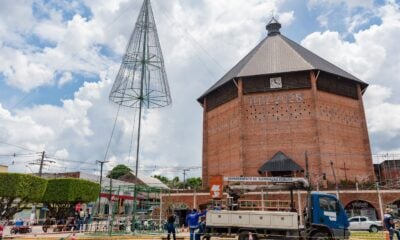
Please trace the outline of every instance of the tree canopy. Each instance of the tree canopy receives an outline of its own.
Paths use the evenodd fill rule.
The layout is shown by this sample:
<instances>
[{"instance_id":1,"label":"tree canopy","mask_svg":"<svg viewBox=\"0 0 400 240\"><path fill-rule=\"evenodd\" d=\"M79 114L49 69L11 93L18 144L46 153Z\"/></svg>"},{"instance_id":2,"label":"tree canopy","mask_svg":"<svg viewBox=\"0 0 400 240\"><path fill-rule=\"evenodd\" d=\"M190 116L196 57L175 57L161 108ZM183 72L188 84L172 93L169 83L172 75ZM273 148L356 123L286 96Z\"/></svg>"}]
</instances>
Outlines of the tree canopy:
<instances>
[{"instance_id":1,"label":"tree canopy","mask_svg":"<svg viewBox=\"0 0 400 240\"><path fill-rule=\"evenodd\" d=\"M200 177L194 178L190 178L186 179L186 183L180 181L179 177L175 176L174 178L170 179L164 176L160 175L154 175L153 177L158 179L169 187L172 188L183 188L198 189L200 188L202 184L202 180Z\"/></svg>"},{"instance_id":2,"label":"tree canopy","mask_svg":"<svg viewBox=\"0 0 400 240\"><path fill-rule=\"evenodd\" d=\"M47 184L47 180L34 176L25 174L11 173L0 173L0 219L12 218L15 213L22 211L29 203L40 202L46 189Z\"/></svg>"},{"instance_id":3,"label":"tree canopy","mask_svg":"<svg viewBox=\"0 0 400 240\"><path fill-rule=\"evenodd\" d=\"M46 190L43 197L42 202L46 204L49 209L50 213L53 217L62 218L67 216L69 212L73 205L79 202L84 203L94 201L98 198L100 191L100 185L96 183L89 181L80 179L68 178L62 178L60 179L49 179Z\"/></svg>"},{"instance_id":4,"label":"tree canopy","mask_svg":"<svg viewBox=\"0 0 400 240\"><path fill-rule=\"evenodd\" d=\"M66 203L87 202L94 201L98 198L100 190L100 185L96 183L89 181L81 179L67 178L63 178L59 179L49 179L46 190L43 197L43 202L52 203Z\"/></svg>"},{"instance_id":5,"label":"tree canopy","mask_svg":"<svg viewBox=\"0 0 400 240\"><path fill-rule=\"evenodd\" d=\"M113 179L117 179L122 176L132 171L130 168L125 165L121 164L120 164L116 166L110 171L110 173L106 176Z\"/></svg>"}]
</instances>

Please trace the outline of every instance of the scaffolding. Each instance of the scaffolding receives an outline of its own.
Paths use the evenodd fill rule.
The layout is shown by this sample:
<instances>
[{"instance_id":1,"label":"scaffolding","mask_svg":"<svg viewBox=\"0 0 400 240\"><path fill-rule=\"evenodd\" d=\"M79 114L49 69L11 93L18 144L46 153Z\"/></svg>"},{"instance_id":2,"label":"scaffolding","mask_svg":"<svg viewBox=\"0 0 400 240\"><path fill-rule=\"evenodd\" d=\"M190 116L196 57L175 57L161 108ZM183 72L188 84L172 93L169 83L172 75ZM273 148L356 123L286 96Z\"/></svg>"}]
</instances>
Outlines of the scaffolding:
<instances>
[{"instance_id":1,"label":"scaffolding","mask_svg":"<svg viewBox=\"0 0 400 240\"><path fill-rule=\"evenodd\" d=\"M162 200L161 196L165 189L143 185L133 185L107 186L102 188L101 199L100 204L104 206L99 207L102 211L97 220L97 226L94 228L102 232L108 232L108 235L118 234L141 233L155 233L163 231L164 222L162 210ZM136 199L134 198L135 194L137 190Z\"/></svg>"}]
</instances>

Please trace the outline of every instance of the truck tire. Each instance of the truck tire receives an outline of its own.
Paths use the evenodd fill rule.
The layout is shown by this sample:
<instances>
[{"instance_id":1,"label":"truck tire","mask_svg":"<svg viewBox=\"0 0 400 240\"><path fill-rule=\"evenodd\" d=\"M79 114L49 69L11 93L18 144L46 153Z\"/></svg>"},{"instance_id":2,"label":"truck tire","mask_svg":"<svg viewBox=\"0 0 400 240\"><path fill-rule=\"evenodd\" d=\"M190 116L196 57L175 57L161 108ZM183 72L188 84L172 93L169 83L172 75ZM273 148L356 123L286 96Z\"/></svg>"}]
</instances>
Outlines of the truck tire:
<instances>
[{"instance_id":1,"label":"truck tire","mask_svg":"<svg viewBox=\"0 0 400 240\"><path fill-rule=\"evenodd\" d=\"M252 235L252 239L254 240L258 240L258 237L256 233L251 233L248 231L244 231L240 233L239 236L238 240L249 240L250 236L249 238L250 234Z\"/></svg>"},{"instance_id":2,"label":"truck tire","mask_svg":"<svg viewBox=\"0 0 400 240\"><path fill-rule=\"evenodd\" d=\"M314 240L329 240L331 239L328 233L324 232L315 232L311 235L311 239Z\"/></svg>"},{"instance_id":3,"label":"truck tire","mask_svg":"<svg viewBox=\"0 0 400 240\"><path fill-rule=\"evenodd\" d=\"M371 225L369 229L369 232L375 233L378 232L379 229L378 228L376 225Z\"/></svg>"}]
</instances>

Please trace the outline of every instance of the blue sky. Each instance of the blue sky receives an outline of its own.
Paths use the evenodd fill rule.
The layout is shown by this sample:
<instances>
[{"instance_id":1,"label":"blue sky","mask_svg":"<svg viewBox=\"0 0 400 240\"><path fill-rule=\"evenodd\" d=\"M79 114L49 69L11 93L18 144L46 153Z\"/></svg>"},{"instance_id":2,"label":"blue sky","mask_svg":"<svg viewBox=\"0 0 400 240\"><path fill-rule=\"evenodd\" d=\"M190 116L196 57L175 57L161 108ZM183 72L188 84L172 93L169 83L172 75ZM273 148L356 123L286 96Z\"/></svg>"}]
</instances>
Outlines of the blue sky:
<instances>
[{"instance_id":1,"label":"blue sky","mask_svg":"<svg viewBox=\"0 0 400 240\"><path fill-rule=\"evenodd\" d=\"M395 40L400 38L400 24L399 1L347 0L285 0L279 1L237 0L203 1L153 0L152 3L164 56L174 105L158 111L146 111L142 155L142 171L157 164L156 173L174 174L170 166L201 166L202 109L195 100L259 42L266 35L265 26L273 13L283 25L281 30L283 34L367 82L371 84L365 95L365 103L373 154L400 152L400 127L395 123L400 121L400 80L396 70L400 68L400 51ZM59 161L51 171L61 166L70 170L78 169L87 164L96 169L94 161L103 159L115 117L117 107L108 101L108 93L117 72L121 58L137 17L141 2L136 0L100 1L85 0L49 1L18 0L10 4L5 0L0 0L0 131L0 140L37 151L47 150L49 156L82 162L78 164L71 161ZM132 157L128 156L131 139L132 119L134 112L123 109L117 125L118 139L112 138L108 155L110 168L118 162L132 164ZM21 152L25 150L0 143L0 153ZM11 170L26 171L24 164L33 159L28 159L20 165L12 165ZM0 157L0 163L9 164L10 159ZM199 177L200 171L192 170L191 175Z\"/></svg>"}]
</instances>

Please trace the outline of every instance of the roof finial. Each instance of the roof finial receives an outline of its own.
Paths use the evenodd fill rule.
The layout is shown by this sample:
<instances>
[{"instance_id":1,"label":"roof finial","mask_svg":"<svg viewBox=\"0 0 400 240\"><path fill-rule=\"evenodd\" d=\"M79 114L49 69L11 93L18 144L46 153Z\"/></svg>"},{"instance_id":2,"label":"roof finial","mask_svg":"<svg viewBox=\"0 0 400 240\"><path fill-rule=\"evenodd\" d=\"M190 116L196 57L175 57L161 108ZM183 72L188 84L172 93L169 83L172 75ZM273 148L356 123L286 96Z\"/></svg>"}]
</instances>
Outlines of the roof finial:
<instances>
[{"instance_id":1,"label":"roof finial","mask_svg":"<svg viewBox=\"0 0 400 240\"><path fill-rule=\"evenodd\" d=\"M279 31L281 27L281 24L276 20L274 16L272 16L271 20L269 22L266 27L266 28L268 31L268 36L272 36L275 35L280 34L280 31Z\"/></svg>"}]
</instances>

